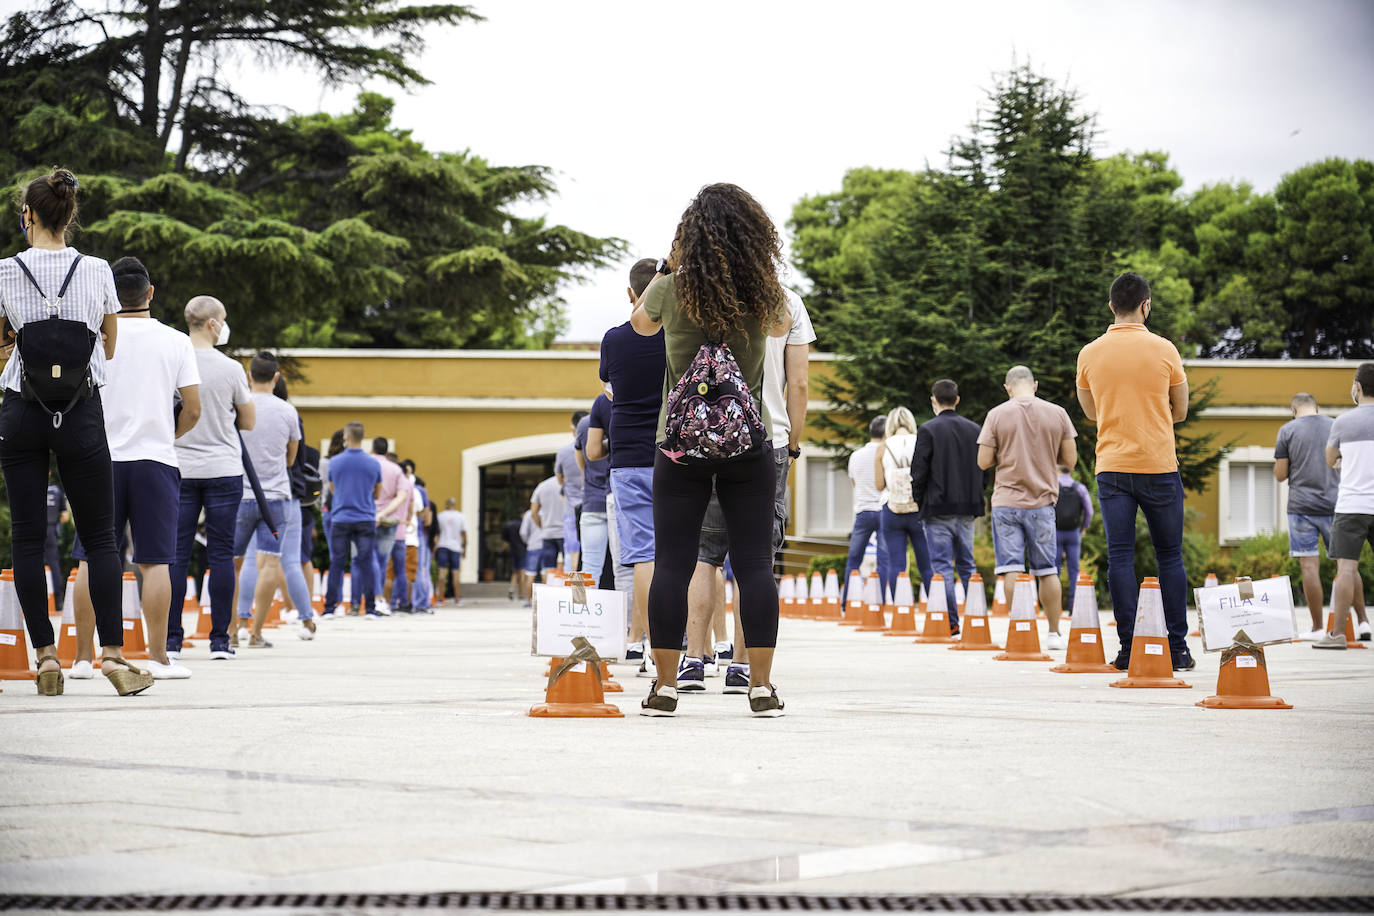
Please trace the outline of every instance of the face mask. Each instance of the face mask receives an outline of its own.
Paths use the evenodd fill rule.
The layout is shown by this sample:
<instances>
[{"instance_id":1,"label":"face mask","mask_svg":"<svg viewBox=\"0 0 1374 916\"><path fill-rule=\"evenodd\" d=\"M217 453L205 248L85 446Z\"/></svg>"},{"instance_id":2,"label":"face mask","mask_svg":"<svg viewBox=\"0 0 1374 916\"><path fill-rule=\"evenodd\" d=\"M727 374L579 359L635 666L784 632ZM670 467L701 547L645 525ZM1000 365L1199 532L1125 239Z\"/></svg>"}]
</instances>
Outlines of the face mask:
<instances>
[{"instance_id":1,"label":"face mask","mask_svg":"<svg viewBox=\"0 0 1374 916\"><path fill-rule=\"evenodd\" d=\"M223 322L220 322L221 328L218 334L215 346L224 346L229 342L230 336L230 329L227 323Z\"/></svg>"}]
</instances>

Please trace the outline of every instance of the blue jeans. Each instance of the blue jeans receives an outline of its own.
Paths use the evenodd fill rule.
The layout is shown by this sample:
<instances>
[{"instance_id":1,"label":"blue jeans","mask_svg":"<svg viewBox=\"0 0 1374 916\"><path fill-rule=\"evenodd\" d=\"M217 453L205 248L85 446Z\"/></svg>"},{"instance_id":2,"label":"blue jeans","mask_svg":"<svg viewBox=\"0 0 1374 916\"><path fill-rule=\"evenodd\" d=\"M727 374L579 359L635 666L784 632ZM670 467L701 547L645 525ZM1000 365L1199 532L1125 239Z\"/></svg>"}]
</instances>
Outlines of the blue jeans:
<instances>
[{"instance_id":1,"label":"blue jeans","mask_svg":"<svg viewBox=\"0 0 1374 916\"><path fill-rule=\"evenodd\" d=\"M184 604L187 574L200 513L204 510L211 614L211 646L219 647L227 646L227 629L231 618L234 586L234 542L237 513L243 490L242 475L228 477L196 479L186 478L181 479L177 530L176 557L170 571L172 593L168 629L168 646L179 650L184 635L179 610Z\"/></svg>"},{"instance_id":2,"label":"blue jeans","mask_svg":"<svg viewBox=\"0 0 1374 916\"><path fill-rule=\"evenodd\" d=\"M377 592L379 597L387 598L380 594L385 582L387 567L391 560L392 551L397 539L397 535L402 529L402 525L376 525L373 559L375 572L375 581ZM355 580L358 573L355 568Z\"/></svg>"},{"instance_id":3,"label":"blue jeans","mask_svg":"<svg viewBox=\"0 0 1374 916\"><path fill-rule=\"evenodd\" d=\"M388 596L388 600L393 608L402 608L411 607L408 576L406 569L406 554L407 548L403 538L398 537L393 543L389 561L390 565L390 571L393 577L393 586ZM385 576L382 580L384 586Z\"/></svg>"},{"instance_id":4,"label":"blue jeans","mask_svg":"<svg viewBox=\"0 0 1374 916\"><path fill-rule=\"evenodd\" d=\"M957 568L959 578L968 591L970 579L976 570L973 557L974 531L974 516L969 516L928 517L924 522L926 538L928 543L932 575L940 575L944 579L948 618L952 630L957 630L959 625L956 595L954 589L954 573Z\"/></svg>"},{"instance_id":5,"label":"blue jeans","mask_svg":"<svg viewBox=\"0 0 1374 916\"><path fill-rule=\"evenodd\" d=\"M1130 652L1136 615L1139 583L1134 566L1137 509L1143 512L1156 558L1165 619L1172 653L1177 657L1188 656L1186 640L1188 628L1186 617L1187 583L1182 557L1182 541L1184 518L1184 492L1179 473L1143 474L1104 472L1097 474L1099 499L1108 548L1109 586L1119 636L1123 651Z\"/></svg>"},{"instance_id":6,"label":"blue jeans","mask_svg":"<svg viewBox=\"0 0 1374 916\"><path fill-rule=\"evenodd\" d=\"M1073 606L1080 566L1081 532L1076 528L1068 531L1056 530L1056 570L1062 569L1067 565L1068 577L1065 605L1069 613L1072 614Z\"/></svg>"},{"instance_id":7,"label":"blue jeans","mask_svg":"<svg viewBox=\"0 0 1374 916\"><path fill-rule=\"evenodd\" d=\"M309 586L305 579L301 564L307 558L301 555L301 534L302 518L300 500L293 498L287 501L285 522L280 532L281 552L279 559L284 582L284 589L302 620L312 618L314 614ZM256 563L256 551L249 550L245 555L240 572L238 614L241 619L251 617L251 607L258 575Z\"/></svg>"},{"instance_id":8,"label":"blue jeans","mask_svg":"<svg viewBox=\"0 0 1374 916\"><path fill-rule=\"evenodd\" d=\"M867 547L874 533L878 532L877 555L877 563L880 582L886 583L888 562L882 533L880 527L880 511L867 510L856 513L850 538L848 559L841 584L843 601L848 601L847 589L851 572L859 569L862 565Z\"/></svg>"},{"instance_id":9,"label":"blue jeans","mask_svg":"<svg viewBox=\"0 0 1374 916\"><path fill-rule=\"evenodd\" d=\"M330 546L331 550L331 559L326 594L325 607L327 611L334 611L339 604L344 574L349 566L350 549L356 547L358 557L369 559L374 556L377 531L377 526L372 521L348 522L334 521L331 526ZM352 600L361 600L363 610L369 613L375 613L376 580L375 576L376 566L371 562L361 562L356 569L352 584Z\"/></svg>"},{"instance_id":10,"label":"blue jeans","mask_svg":"<svg viewBox=\"0 0 1374 916\"><path fill-rule=\"evenodd\" d=\"M609 532L607 512L590 512L584 510L581 515L580 526L580 539L583 569L591 574L599 586L604 568L608 545Z\"/></svg>"},{"instance_id":11,"label":"blue jeans","mask_svg":"<svg viewBox=\"0 0 1374 916\"><path fill-rule=\"evenodd\" d=\"M895 580L900 573L907 571L907 545L909 540L914 554L921 582L928 583L933 575L924 527L918 513L897 514L884 505L880 514L880 546L885 548L887 556L887 570L879 569L879 579L885 595L889 588L895 588Z\"/></svg>"},{"instance_id":12,"label":"blue jeans","mask_svg":"<svg viewBox=\"0 0 1374 916\"><path fill-rule=\"evenodd\" d=\"M418 539L417 554L417 569L416 580L411 586L410 602L414 610L418 611L430 609L433 592L433 582L430 576L431 564L431 554L428 543L422 532Z\"/></svg>"}]
</instances>

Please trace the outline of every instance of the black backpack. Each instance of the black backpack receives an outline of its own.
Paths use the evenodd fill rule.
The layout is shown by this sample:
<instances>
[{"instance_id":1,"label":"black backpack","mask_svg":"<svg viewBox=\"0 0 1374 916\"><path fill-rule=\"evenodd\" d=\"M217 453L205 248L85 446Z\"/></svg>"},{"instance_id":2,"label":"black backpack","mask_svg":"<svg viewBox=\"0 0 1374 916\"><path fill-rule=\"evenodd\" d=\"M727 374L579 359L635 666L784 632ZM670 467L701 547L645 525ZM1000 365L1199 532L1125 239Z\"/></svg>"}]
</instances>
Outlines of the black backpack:
<instances>
[{"instance_id":1,"label":"black backpack","mask_svg":"<svg viewBox=\"0 0 1374 916\"><path fill-rule=\"evenodd\" d=\"M13 258L49 310L49 318L24 324L17 332L15 341L22 365L20 394L23 399L37 403L52 419L54 428L60 428L64 416L77 402L90 398L95 389L89 363L99 336L84 322L59 318L60 305L83 255L78 253L69 268L55 302L51 301L21 259ZM65 403L57 410L48 405Z\"/></svg>"},{"instance_id":2,"label":"black backpack","mask_svg":"<svg viewBox=\"0 0 1374 916\"><path fill-rule=\"evenodd\" d=\"M1059 494L1055 504L1056 518L1056 527L1058 531L1073 531L1080 528L1085 514L1083 500L1076 485L1060 486Z\"/></svg>"},{"instance_id":3,"label":"black backpack","mask_svg":"<svg viewBox=\"0 0 1374 916\"><path fill-rule=\"evenodd\" d=\"M289 470L293 496L301 501L302 506L314 506L319 502L323 486L320 470L320 451L302 441L294 463Z\"/></svg>"}]
</instances>

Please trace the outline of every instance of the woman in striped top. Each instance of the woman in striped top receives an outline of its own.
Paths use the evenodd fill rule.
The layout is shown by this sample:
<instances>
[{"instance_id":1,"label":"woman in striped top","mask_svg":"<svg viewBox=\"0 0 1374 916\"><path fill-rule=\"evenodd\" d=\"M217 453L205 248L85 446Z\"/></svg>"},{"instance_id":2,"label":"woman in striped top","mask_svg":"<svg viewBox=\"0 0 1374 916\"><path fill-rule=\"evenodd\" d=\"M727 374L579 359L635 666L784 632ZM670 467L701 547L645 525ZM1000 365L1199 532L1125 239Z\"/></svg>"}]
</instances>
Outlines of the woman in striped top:
<instances>
[{"instance_id":1,"label":"woman in striped top","mask_svg":"<svg viewBox=\"0 0 1374 916\"><path fill-rule=\"evenodd\" d=\"M116 547L111 463L98 387L106 381L106 363L115 352L118 303L111 269L105 260L83 256L65 243L76 217L78 180L69 170L57 169L25 186L19 219L30 248L0 263L0 336L8 362L0 376L5 395L0 403L0 465L9 498L15 587L37 658L39 694L56 696L64 691L52 626L47 614L43 554L46 519L45 492L50 456L54 456L89 563L90 587L103 654L102 671L121 695L139 693L152 685L153 677L122 658L122 570ZM103 344L92 347L89 359L90 394L53 413L61 404L46 404L26 393L25 373L12 339L27 325L55 318L74 323L71 350L79 352L92 340L77 324L103 337Z\"/></svg>"}]
</instances>

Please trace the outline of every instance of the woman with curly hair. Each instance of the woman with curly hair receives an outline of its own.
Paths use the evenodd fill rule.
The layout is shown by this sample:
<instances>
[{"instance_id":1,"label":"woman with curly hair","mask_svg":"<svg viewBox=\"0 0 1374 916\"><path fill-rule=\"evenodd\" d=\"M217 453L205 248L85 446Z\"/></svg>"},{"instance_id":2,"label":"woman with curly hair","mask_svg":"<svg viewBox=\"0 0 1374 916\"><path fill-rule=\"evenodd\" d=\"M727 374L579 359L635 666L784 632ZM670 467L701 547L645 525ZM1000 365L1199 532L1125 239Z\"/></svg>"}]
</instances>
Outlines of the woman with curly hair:
<instances>
[{"instance_id":1,"label":"woman with curly hair","mask_svg":"<svg viewBox=\"0 0 1374 916\"><path fill-rule=\"evenodd\" d=\"M728 528L729 553L739 591L741 621L750 659L750 707L755 716L781 716L784 707L769 679L778 629L777 587L772 572L775 466L770 443L765 435L755 447L729 458L680 460L662 446L655 458L653 493L655 568L649 596L650 638L658 676L640 710L647 716L671 716L676 712L677 694L674 680L688 614L688 586L695 568L701 525L714 485ZM726 344L766 429L769 423L762 393L766 336L784 336L792 324L778 276L782 263L780 238L771 220L754 197L732 184L712 184L701 190L682 215L668 260L659 262L658 275L645 291L631 319L635 331L648 337L664 329L667 368L657 438L664 443L669 420L670 391L679 384L705 345Z\"/></svg>"}]
</instances>

